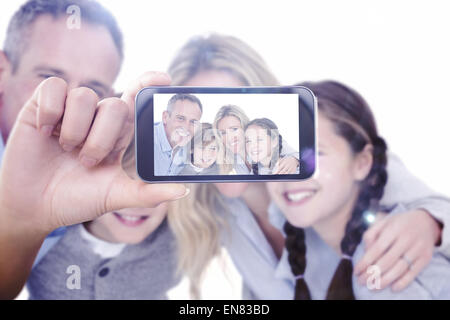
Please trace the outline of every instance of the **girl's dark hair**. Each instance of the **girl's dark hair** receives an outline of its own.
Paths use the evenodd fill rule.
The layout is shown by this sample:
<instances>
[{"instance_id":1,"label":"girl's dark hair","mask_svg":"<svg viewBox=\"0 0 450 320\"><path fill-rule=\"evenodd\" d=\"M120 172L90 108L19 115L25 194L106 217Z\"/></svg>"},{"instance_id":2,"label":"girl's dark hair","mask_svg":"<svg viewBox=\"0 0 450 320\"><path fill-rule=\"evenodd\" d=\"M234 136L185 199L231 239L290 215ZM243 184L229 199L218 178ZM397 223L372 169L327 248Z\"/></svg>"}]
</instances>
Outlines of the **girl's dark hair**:
<instances>
[{"instance_id":1,"label":"girl's dark hair","mask_svg":"<svg viewBox=\"0 0 450 320\"><path fill-rule=\"evenodd\" d=\"M268 136L272 137L272 133L273 135L274 131L277 136L278 134L278 148L277 152L273 153L270 165L271 169L273 167L278 159L277 159L281 153L282 147L282 142L283 138L279 132L277 125L271 120L267 118L259 118L251 121L244 127L246 131L251 125L258 126L266 130ZM251 163L252 171L255 175L259 175L259 168L258 163Z\"/></svg>"},{"instance_id":2,"label":"girl's dark hair","mask_svg":"<svg viewBox=\"0 0 450 320\"><path fill-rule=\"evenodd\" d=\"M332 279L327 292L326 299L353 300L355 298L352 286L352 279L353 267L351 258L360 242L367 225L364 221L363 216L364 212L376 205L382 196L387 179L386 165L387 161L386 151L387 147L385 141L379 136L373 115L368 105L361 95L343 84L333 81L323 81L319 82L306 82L298 84L312 90L317 98L319 111L333 123L335 131L348 142L354 154L361 152L367 144L371 144L373 148L373 162L371 170L365 180L361 182L359 194L350 219L345 227L345 234L340 245L343 256ZM303 229L292 226L288 221L283 228L286 234L286 246L288 253L288 259L293 273L296 277L295 299L311 299L309 289L303 277L306 267L306 253L305 234Z\"/></svg>"}]
</instances>

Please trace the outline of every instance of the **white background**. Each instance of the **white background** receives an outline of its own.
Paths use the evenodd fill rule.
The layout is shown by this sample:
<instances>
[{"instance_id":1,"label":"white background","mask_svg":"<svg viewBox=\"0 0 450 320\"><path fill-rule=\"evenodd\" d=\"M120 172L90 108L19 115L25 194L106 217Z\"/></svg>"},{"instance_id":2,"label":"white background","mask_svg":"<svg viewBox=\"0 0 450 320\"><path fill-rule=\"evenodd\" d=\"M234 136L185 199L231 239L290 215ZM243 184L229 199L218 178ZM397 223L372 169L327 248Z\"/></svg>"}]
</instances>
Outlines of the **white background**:
<instances>
[{"instance_id":1,"label":"white background","mask_svg":"<svg viewBox=\"0 0 450 320\"><path fill-rule=\"evenodd\" d=\"M201 101L203 108L203 113L200 121L212 124L219 109L223 106L228 104L239 106L251 120L258 118L268 118L276 124L284 140L295 150L299 151L299 133L298 94L230 94L226 95L222 94L193 94ZM154 97L154 121L158 122L162 121L162 114L166 109L169 100L174 94L156 94Z\"/></svg>"},{"instance_id":2,"label":"white background","mask_svg":"<svg viewBox=\"0 0 450 320\"><path fill-rule=\"evenodd\" d=\"M448 97L450 81L450 3L446 1L335 1L331 0L299 1L280 0L276 1L208 0L173 1L103 0L104 4L116 15L124 32L126 48L124 65L117 83L117 90L123 90L125 84L146 70L166 70L175 53L191 36L211 32L217 32L236 36L247 42L259 52L284 85L306 80L334 79L344 82L357 90L367 99L375 114L382 135L387 139L389 146L404 162L409 170L438 191L450 195L450 174L448 168L450 161L450 105ZM205 296L210 298L236 296L240 286L225 287L218 274L208 279ZM0 42L3 37L9 17L22 1L0 1Z\"/></svg>"}]
</instances>

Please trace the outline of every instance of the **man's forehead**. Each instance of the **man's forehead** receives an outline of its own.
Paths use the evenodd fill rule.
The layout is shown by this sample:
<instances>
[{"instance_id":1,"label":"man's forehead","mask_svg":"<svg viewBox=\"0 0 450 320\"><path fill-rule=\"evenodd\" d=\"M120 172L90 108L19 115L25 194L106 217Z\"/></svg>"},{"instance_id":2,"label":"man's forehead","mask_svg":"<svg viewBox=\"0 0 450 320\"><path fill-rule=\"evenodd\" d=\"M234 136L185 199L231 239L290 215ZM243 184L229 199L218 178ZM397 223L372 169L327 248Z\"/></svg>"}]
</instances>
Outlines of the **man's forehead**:
<instances>
[{"instance_id":1,"label":"man's forehead","mask_svg":"<svg viewBox=\"0 0 450 320\"><path fill-rule=\"evenodd\" d=\"M178 100L174 103L173 107L173 111L176 113L193 113L198 114L196 113L201 113L201 110L199 106L196 102L191 101L187 99L182 99L184 100Z\"/></svg>"},{"instance_id":2,"label":"man's forehead","mask_svg":"<svg viewBox=\"0 0 450 320\"><path fill-rule=\"evenodd\" d=\"M21 62L32 64L33 68L39 66L45 66L63 71L68 74L77 74L93 80L112 85L120 70L121 60L113 40L106 27L88 23L82 23L80 30L71 30L67 26L65 17L55 18L50 15L43 15L37 19L31 26L27 38L28 43L22 54Z\"/></svg>"}]
</instances>

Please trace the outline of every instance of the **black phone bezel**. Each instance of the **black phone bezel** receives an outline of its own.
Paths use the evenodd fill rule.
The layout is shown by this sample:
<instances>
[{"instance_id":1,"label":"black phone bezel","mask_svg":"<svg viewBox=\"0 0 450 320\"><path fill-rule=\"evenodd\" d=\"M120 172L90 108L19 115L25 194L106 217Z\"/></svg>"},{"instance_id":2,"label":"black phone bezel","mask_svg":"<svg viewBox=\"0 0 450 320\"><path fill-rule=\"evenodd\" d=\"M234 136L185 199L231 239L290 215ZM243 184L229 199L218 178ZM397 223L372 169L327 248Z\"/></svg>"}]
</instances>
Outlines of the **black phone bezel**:
<instances>
[{"instance_id":1,"label":"black phone bezel","mask_svg":"<svg viewBox=\"0 0 450 320\"><path fill-rule=\"evenodd\" d=\"M317 104L316 99L312 91L305 87L299 86L265 87L204 87L155 86L143 88L136 97L135 104L135 151L136 173L142 180L148 183L160 183L175 182L179 183L230 182L271 181L287 181L308 179L315 173L317 165L317 137L316 133L317 125ZM192 176L188 175L154 176L154 126L153 95L159 93L209 94L234 94L238 93L253 94L299 94L299 139L300 169L298 174L266 175L198 175Z\"/></svg>"}]
</instances>

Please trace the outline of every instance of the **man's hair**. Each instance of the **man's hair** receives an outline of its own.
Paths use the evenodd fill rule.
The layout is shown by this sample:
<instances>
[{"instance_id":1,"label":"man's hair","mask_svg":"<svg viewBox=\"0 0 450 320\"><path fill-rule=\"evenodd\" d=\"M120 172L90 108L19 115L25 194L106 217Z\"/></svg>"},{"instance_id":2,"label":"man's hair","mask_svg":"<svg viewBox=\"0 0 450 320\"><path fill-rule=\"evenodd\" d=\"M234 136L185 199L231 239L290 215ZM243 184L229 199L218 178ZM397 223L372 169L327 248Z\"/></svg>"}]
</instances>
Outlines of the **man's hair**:
<instances>
[{"instance_id":1,"label":"man's hair","mask_svg":"<svg viewBox=\"0 0 450 320\"><path fill-rule=\"evenodd\" d=\"M49 15L56 19L63 16L69 17L67 11L67 7L75 5L80 9L81 19L89 23L105 26L111 35L121 59L123 59L123 40L121 31L113 15L100 4L96 1L92 0L29 0L23 4L10 20L4 44L4 51L13 67L13 72L17 69L21 56L25 50L28 43L32 25L40 16Z\"/></svg>"},{"instance_id":2,"label":"man's hair","mask_svg":"<svg viewBox=\"0 0 450 320\"><path fill-rule=\"evenodd\" d=\"M203 107L200 100L195 96L190 94L177 94L173 96L172 96L168 103L167 108L167 110L170 114L173 110L173 107L176 102L177 101L182 100L187 100L192 102L198 104L199 107L201 112L203 112Z\"/></svg>"}]
</instances>

